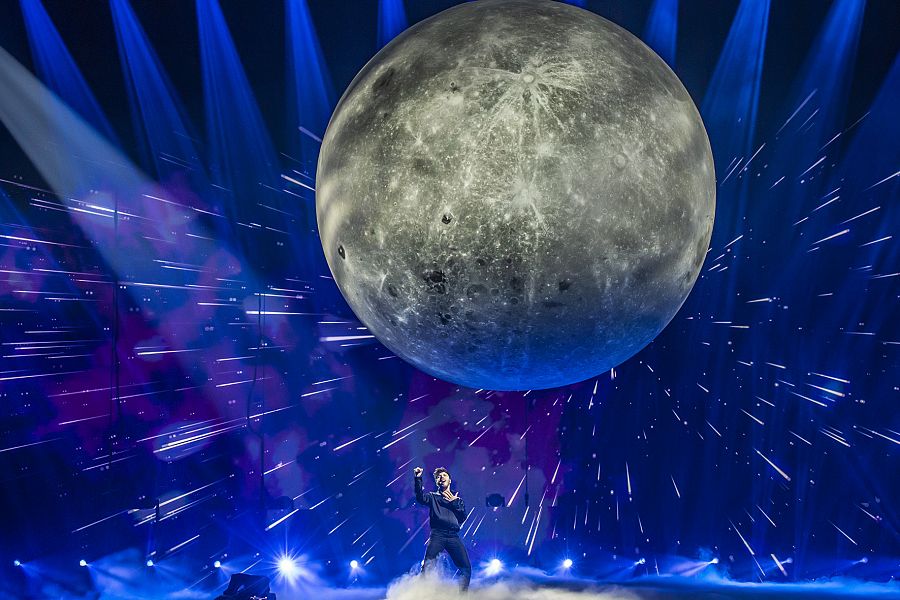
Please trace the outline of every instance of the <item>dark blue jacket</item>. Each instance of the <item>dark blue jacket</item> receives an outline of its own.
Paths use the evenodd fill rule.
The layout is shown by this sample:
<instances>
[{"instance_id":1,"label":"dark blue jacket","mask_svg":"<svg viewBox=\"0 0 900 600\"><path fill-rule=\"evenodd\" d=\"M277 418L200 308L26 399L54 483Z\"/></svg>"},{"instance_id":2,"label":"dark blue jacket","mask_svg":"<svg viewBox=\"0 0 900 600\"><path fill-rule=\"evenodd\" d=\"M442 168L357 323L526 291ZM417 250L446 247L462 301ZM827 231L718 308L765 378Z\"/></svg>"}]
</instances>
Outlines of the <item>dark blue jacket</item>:
<instances>
[{"instance_id":1,"label":"dark blue jacket","mask_svg":"<svg viewBox=\"0 0 900 600\"><path fill-rule=\"evenodd\" d=\"M429 522L432 532L445 533L458 533L462 524L466 518L465 504L461 498L451 502L446 501L440 492L424 492L422 478L415 477L415 491L417 503L429 507Z\"/></svg>"}]
</instances>

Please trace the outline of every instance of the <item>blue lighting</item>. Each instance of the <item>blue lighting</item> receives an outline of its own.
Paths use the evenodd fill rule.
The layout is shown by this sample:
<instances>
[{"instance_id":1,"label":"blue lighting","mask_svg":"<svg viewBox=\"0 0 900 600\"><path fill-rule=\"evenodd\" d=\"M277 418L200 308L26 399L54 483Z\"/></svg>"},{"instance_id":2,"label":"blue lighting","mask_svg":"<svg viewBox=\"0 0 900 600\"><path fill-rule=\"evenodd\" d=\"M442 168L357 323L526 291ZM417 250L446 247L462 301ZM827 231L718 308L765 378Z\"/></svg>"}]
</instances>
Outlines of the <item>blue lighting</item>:
<instances>
[{"instance_id":1,"label":"blue lighting","mask_svg":"<svg viewBox=\"0 0 900 600\"><path fill-rule=\"evenodd\" d=\"M569 569L573 566L573 562L571 559L567 558L563 561L562 565L563 569Z\"/></svg>"},{"instance_id":2,"label":"blue lighting","mask_svg":"<svg viewBox=\"0 0 900 600\"><path fill-rule=\"evenodd\" d=\"M403 4L403 0L379 0L378 23L378 40L379 48L384 46L408 27L405 11Z\"/></svg>"},{"instance_id":3,"label":"blue lighting","mask_svg":"<svg viewBox=\"0 0 900 600\"><path fill-rule=\"evenodd\" d=\"M21 7L29 40L37 69L42 79L52 91L108 140L116 142L117 138L109 122L62 39L57 29L39 0L20 0Z\"/></svg>"},{"instance_id":4,"label":"blue lighting","mask_svg":"<svg viewBox=\"0 0 900 600\"><path fill-rule=\"evenodd\" d=\"M674 68L676 47L678 12L678 0L655 0L648 19L643 39L670 67Z\"/></svg>"}]
</instances>

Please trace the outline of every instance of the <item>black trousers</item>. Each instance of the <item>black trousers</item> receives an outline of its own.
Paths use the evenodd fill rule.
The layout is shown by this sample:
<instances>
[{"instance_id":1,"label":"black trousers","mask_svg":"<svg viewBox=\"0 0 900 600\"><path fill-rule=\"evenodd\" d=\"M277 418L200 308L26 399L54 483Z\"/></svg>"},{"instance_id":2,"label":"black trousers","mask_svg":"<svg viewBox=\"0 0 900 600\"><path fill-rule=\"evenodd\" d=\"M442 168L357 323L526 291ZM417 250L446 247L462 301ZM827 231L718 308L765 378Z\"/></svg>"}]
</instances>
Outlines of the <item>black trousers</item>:
<instances>
[{"instance_id":1,"label":"black trousers","mask_svg":"<svg viewBox=\"0 0 900 600\"><path fill-rule=\"evenodd\" d=\"M446 551L454 564L460 571L460 587L464 592L468 589L471 577L472 567L466 549L457 532L450 532L432 531L427 543L423 567L423 573L432 569L438 556L442 551Z\"/></svg>"}]
</instances>

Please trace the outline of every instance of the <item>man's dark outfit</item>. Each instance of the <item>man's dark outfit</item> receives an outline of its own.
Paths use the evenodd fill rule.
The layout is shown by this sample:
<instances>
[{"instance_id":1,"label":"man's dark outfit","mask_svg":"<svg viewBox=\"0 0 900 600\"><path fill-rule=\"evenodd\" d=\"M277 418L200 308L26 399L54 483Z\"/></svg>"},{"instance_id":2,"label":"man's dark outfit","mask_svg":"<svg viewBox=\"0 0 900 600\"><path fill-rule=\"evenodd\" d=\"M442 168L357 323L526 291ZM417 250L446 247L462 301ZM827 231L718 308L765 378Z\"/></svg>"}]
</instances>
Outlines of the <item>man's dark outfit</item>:
<instances>
[{"instance_id":1,"label":"man's dark outfit","mask_svg":"<svg viewBox=\"0 0 900 600\"><path fill-rule=\"evenodd\" d=\"M415 491L417 503L429 507L429 522L431 533L426 548L423 568L423 572L430 570L441 551L446 550L454 564L459 570L461 575L460 588L464 591L468 589L471 576L471 564L466 550L459 536L460 525L466 520L465 506L461 498L449 503L440 492L424 492L422 479L419 475L415 480Z\"/></svg>"}]
</instances>

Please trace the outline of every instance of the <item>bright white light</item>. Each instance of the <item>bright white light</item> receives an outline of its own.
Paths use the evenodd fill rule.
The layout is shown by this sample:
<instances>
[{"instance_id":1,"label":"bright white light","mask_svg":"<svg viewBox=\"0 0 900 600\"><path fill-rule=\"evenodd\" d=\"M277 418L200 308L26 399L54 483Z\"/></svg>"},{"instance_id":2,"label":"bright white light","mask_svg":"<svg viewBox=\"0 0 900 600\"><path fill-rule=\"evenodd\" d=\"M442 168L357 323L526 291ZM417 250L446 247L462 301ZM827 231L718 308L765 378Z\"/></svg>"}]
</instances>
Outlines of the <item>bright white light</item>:
<instances>
[{"instance_id":1,"label":"bright white light","mask_svg":"<svg viewBox=\"0 0 900 600\"><path fill-rule=\"evenodd\" d=\"M563 561L562 566L564 569L568 569L572 567L573 563L572 559L567 558Z\"/></svg>"},{"instance_id":2,"label":"bright white light","mask_svg":"<svg viewBox=\"0 0 900 600\"><path fill-rule=\"evenodd\" d=\"M351 569L355 570L359 568L359 562L356 560L352 560L351 559L350 564Z\"/></svg>"},{"instance_id":3,"label":"bright white light","mask_svg":"<svg viewBox=\"0 0 900 600\"><path fill-rule=\"evenodd\" d=\"M487 575L496 575L502 570L503 566L502 562L499 559L495 558L489 562L487 567L485 571Z\"/></svg>"},{"instance_id":4,"label":"bright white light","mask_svg":"<svg viewBox=\"0 0 900 600\"><path fill-rule=\"evenodd\" d=\"M216 560L213 564L214 568L220 568L222 565L220 561L218 560Z\"/></svg>"},{"instance_id":5,"label":"bright white light","mask_svg":"<svg viewBox=\"0 0 900 600\"><path fill-rule=\"evenodd\" d=\"M298 575L299 571L297 563L289 556L283 556L278 560L277 565L279 573L287 579L293 579Z\"/></svg>"},{"instance_id":6,"label":"bright white light","mask_svg":"<svg viewBox=\"0 0 900 600\"><path fill-rule=\"evenodd\" d=\"M84 567L88 566L86 560L82 559L79 562L79 566Z\"/></svg>"},{"instance_id":7,"label":"bright white light","mask_svg":"<svg viewBox=\"0 0 900 600\"><path fill-rule=\"evenodd\" d=\"M640 558L635 564L635 566L637 566L646 564L646 559L644 558Z\"/></svg>"},{"instance_id":8,"label":"bright white light","mask_svg":"<svg viewBox=\"0 0 900 600\"><path fill-rule=\"evenodd\" d=\"M154 563L152 559L148 559L146 562L146 566L149 567L153 567L155 563Z\"/></svg>"},{"instance_id":9,"label":"bright white light","mask_svg":"<svg viewBox=\"0 0 900 600\"><path fill-rule=\"evenodd\" d=\"M710 561L710 564L718 564L719 562L719 560L717 556Z\"/></svg>"},{"instance_id":10,"label":"bright white light","mask_svg":"<svg viewBox=\"0 0 900 600\"><path fill-rule=\"evenodd\" d=\"M18 559L14 560L14 566L19 567L21 566L21 563Z\"/></svg>"}]
</instances>

